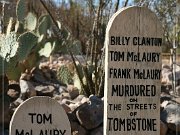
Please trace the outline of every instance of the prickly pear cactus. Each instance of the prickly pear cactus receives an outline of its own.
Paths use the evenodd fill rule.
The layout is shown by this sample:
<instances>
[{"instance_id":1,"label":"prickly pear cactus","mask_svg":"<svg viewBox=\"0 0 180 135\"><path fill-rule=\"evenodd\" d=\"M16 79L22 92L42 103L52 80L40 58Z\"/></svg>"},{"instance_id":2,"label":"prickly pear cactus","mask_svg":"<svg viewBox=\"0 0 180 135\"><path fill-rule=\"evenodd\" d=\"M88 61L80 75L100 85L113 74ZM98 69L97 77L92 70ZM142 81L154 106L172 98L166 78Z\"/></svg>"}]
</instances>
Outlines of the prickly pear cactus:
<instances>
[{"instance_id":1,"label":"prickly pear cactus","mask_svg":"<svg viewBox=\"0 0 180 135\"><path fill-rule=\"evenodd\" d=\"M47 44L46 42L44 46L39 52L40 57L41 56L50 57L51 54L54 49L55 44L54 43L52 44L51 42L47 42Z\"/></svg>"},{"instance_id":2,"label":"prickly pear cactus","mask_svg":"<svg viewBox=\"0 0 180 135\"><path fill-rule=\"evenodd\" d=\"M49 15L44 15L40 17L38 23L39 21L38 31L39 35L46 34L48 29L50 29L51 25L51 19Z\"/></svg>"},{"instance_id":3,"label":"prickly pear cactus","mask_svg":"<svg viewBox=\"0 0 180 135\"><path fill-rule=\"evenodd\" d=\"M25 23L24 21L25 25L24 23L25 27L24 25L25 29L26 29L30 31L31 31L35 30L37 23L37 19L35 15L36 14L34 14L30 12L29 12L25 19Z\"/></svg>"},{"instance_id":4,"label":"prickly pear cactus","mask_svg":"<svg viewBox=\"0 0 180 135\"><path fill-rule=\"evenodd\" d=\"M7 63L5 67L6 67L6 74L9 80L14 80L18 81L21 75L22 70L21 69L18 65L18 62L16 57L14 57L10 59L8 63Z\"/></svg>"},{"instance_id":5,"label":"prickly pear cactus","mask_svg":"<svg viewBox=\"0 0 180 135\"><path fill-rule=\"evenodd\" d=\"M38 40L38 38L34 33L30 32L27 32L23 34L18 38L19 45L18 54L18 60L21 61L25 59L30 53L32 49L36 44Z\"/></svg>"},{"instance_id":6,"label":"prickly pear cactus","mask_svg":"<svg viewBox=\"0 0 180 135\"><path fill-rule=\"evenodd\" d=\"M26 4L26 0L18 0L16 8L16 15L18 19L18 21L23 22L26 16L27 7Z\"/></svg>"},{"instance_id":7,"label":"prickly pear cactus","mask_svg":"<svg viewBox=\"0 0 180 135\"><path fill-rule=\"evenodd\" d=\"M11 17L9 20L8 27L7 25L6 35L10 34L13 22L13 18Z\"/></svg>"},{"instance_id":8,"label":"prickly pear cactus","mask_svg":"<svg viewBox=\"0 0 180 135\"><path fill-rule=\"evenodd\" d=\"M6 60L8 62L10 59L11 58L15 56L17 52L18 48L18 46L19 46L17 41L15 40L17 40L16 33L14 32L9 33L11 34L3 35L4 34L0 35L0 56Z\"/></svg>"},{"instance_id":9,"label":"prickly pear cactus","mask_svg":"<svg viewBox=\"0 0 180 135\"><path fill-rule=\"evenodd\" d=\"M58 78L62 83L67 84L71 84L73 82L72 77L72 75L67 66L64 65L60 67L58 73Z\"/></svg>"}]
</instances>

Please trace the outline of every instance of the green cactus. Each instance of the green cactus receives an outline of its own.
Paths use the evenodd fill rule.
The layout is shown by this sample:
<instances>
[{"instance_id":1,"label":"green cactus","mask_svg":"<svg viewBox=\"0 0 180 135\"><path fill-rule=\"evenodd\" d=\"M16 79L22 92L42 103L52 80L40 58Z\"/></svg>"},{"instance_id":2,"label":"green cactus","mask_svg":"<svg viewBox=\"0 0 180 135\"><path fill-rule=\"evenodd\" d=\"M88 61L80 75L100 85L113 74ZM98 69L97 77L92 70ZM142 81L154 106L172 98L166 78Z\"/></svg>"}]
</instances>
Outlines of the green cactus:
<instances>
[{"instance_id":1,"label":"green cactus","mask_svg":"<svg viewBox=\"0 0 180 135\"><path fill-rule=\"evenodd\" d=\"M12 58L11 58L8 63L7 62L5 68L6 66L6 74L8 78L8 79L13 80L19 80L19 79L21 75L22 69L18 66L18 62L16 56Z\"/></svg>"},{"instance_id":2,"label":"green cactus","mask_svg":"<svg viewBox=\"0 0 180 135\"><path fill-rule=\"evenodd\" d=\"M17 40L16 34L15 32L11 32L11 33L7 35L3 35L3 33L0 37L0 56L2 57L8 62L10 59L11 58L15 56L17 52L18 48L18 44L16 40Z\"/></svg>"},{"instance_id":3,"label":"green cactus","mask_svg":"<svg viewBox=\"0 0 180 135\"><path fill-rule=\"evenodd\" d=\"M8 27L7 25L6 35L10 34L13 22L13 18L11 17L9 20Z\"/></svg>"},{"instance_id":4,"label":"green cactus","mask_svg":"<svg viewBox=\"0 0 180 135\"><path fill-rule=\"evenodd\" d=\"M38 40L38 38L34 33L30 32L25 32L25 33L20 36L19 36L18 40L19 44L18 55L18 60L21 61L27 58L27 57L31 52L32 49L36 44Z\"/></svg>"},{"instance_id":5,"label":"green cactus","mask_svg":"<svg viewBox=\"0 0 180 135\"><path fill-rule=\"evenodd\" d=\"M29 12L25 19L24 25L26 26L24 26L25 28L26 29L28 30L31 31L35 30L37 23L37 19L35 15L36 14L34 14L30 12Z\"/></svg>"},{"instance_id":6,"label":"green cactus","mask_svg":"<svg viewBox=\"0 0 180 135\"><path fill-rule=\"evenodd\" d=\"M64 65L60 67L58 73L58 79L63 83L67 85L67 84L71 84L73 82L72 78L72 74L68 68L68 67Z\"/></svg>"},{"instance_id":7,"label":"green cactus","mask_svg":"<svg viewBox=\"0 0 180 135\"><path fill-rule=\"evenodd\" d=\"M27 0L18 0L16 8L16 15L18 19L19 22L23 22L26 16L26 10L27 12L26 8L27 10L26 1Z\"/></svg>"},{"instance_id":8,"label":"green cactus","mask_svg":"<svg viewBox=\"0 0 180 135\"><path fill-rule=\"evenodd\" d=\"M39 35L46 34L48 29L50 29L51 25L51 19L49 15L44 15L40 17L38 23L39 21L38 31Z\"/></svg>"},{"instance_id":9,"label":"green cactus","mask_svg":"<svg viewBox=\"0 0 180 135\"><path fill-rule=\"evenodd\" d=\"M44 47L39 51L39 55L42 56L49 57L50 56L53 49L53 45L49 42L48 42L46 43L45 43Z\"/></svg>"}]
</instances>

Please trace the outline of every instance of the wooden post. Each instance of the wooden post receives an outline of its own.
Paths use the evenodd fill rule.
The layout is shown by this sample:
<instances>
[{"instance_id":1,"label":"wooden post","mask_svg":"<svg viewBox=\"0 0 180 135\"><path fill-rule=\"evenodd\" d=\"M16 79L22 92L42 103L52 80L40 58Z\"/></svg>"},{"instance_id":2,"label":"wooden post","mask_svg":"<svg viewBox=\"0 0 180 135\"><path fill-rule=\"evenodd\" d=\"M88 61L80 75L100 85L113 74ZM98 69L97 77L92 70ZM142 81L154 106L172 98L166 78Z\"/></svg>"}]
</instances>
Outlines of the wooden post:
<instances>
[{"instance_id":1,"label":"wooden post","mask_svg":"<svg viewBox=\"0 0 180 135\"><path fill-rule=\"evenodd\" d=\"M106 31L106 38L105 45L106 49L105 62L105 95L104 128L104 134L107 135L160 135L160 110L161 72L161 57L162 33L162 28L155 14L148 9L144 7L127 7L129 8L124 8L113 15L108 24Z\"/></svg>"}]
</instances>

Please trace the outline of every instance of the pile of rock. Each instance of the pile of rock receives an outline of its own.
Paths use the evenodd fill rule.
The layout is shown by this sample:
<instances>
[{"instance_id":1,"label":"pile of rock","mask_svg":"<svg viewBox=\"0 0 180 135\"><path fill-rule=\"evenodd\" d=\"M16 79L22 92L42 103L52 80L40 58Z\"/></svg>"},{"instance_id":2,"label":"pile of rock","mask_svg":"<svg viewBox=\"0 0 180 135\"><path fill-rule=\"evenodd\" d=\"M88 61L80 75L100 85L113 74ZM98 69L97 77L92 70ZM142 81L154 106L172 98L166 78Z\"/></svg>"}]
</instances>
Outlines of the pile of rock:
<instances>
[{"instance_id":1,"label":"pile of rock","mask_svg":"<svg viewBox=\"0 0 180 135\"><path fill-rule=\"evenodd\" d=\"M6 105L8 109L9 110L5 112L9 117L8 116L9 119L5 123L9 124L10 118L12 115L15 109L25 100L31 97L36 96L47 96L51 97L61 104L68 116L71 124L72 131L72 135L84 135L88 134L93 135L102 135L103 133L103 99L99 98L96 96L92 95L88 97L85 96L80 94L78 89L72 85L64 86L59 83L55 77L55 74L50 70L46 67L42 68L44 69L35 69L30 73L24 73L21 77L19 83L10 82L13 83L9 85L9 89L7 92L8 96L10 100L9 101ZM7 126L8 129L8 125Z\"/></svg>"},{"instance_id":2,"label":"pile of rock","mask_svg":"<svg viewBox=\"0 0 180 135\"><path fill-rule=\"evenodd\" d=\"M172 68L168 65L162 65L162 80L161 95L160 99L161 105L161 112L160 116L161 120L161 135L175 135L180 134L180 67L178 66L176 66L176 77L174 81L176 82L176 87L174 91L172 85L173 85Z\"/></svg>"},{"instance_id":3,"label":"pile of rock","mask_svg":"<svg viewBox=\"0 0 180 135\"><path fill-rule=\"evenodd\" d=\"M5 92L5 97L6 99L4 103L5 105L5 119L0 121L5 123L5 126L8 130L8 125L11 117L14 111L20 103L21 104L25 100L33 96L47 96L51 97L61 104L68 116L71 124L72 131L72 135L103 135L103 113L104 103L103 99L93 95L86 97L85 95L81 95L78 89L72 85L65 86L61 84L57 81L56 74L53 70L50 70L48 66L43 66L39 69L35 69L28 73L24 73L21 77L19 83L10 82L9 87L6 81ZM175 135L180 134L180 67L177 66L176 71L176 84L177 84L175 93L172 89L172 72L171 67L167 65L162 65L162 80L161 95L160 99L161 105L160 109L161 115L161 135ZM1 90L1 96L2 94L2 87Z\"/></svg>"}]
</instances>

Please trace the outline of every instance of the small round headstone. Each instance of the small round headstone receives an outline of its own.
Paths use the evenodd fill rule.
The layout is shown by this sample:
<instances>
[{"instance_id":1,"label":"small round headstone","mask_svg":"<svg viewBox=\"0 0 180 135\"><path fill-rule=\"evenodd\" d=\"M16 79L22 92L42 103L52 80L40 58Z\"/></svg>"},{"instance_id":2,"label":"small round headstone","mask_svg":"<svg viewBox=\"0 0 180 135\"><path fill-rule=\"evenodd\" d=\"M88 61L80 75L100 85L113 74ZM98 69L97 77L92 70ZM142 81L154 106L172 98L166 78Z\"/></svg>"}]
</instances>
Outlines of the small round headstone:
<instances>
[{"instance_id":1,"label":"small round headstone","mask_svg":"<svg viewBox=\"0 0 180 135\"><path fill-rule=\"evenodd\" d=\"M10 135L70 135L71 133L70 123L67 116L65 112L58 102L48 97L34 97L27 100L17 108L15 112L12 117L10 124Z\"/></svg>"}]
</instances>

